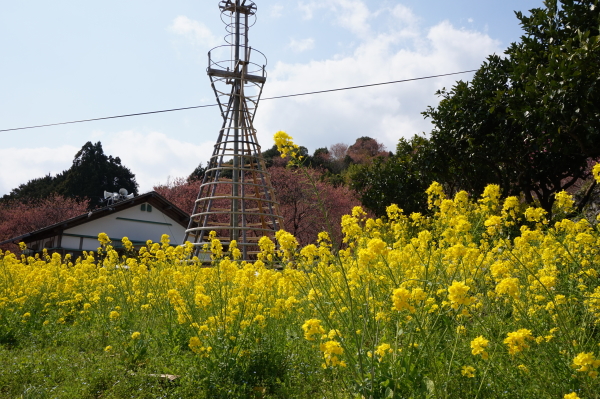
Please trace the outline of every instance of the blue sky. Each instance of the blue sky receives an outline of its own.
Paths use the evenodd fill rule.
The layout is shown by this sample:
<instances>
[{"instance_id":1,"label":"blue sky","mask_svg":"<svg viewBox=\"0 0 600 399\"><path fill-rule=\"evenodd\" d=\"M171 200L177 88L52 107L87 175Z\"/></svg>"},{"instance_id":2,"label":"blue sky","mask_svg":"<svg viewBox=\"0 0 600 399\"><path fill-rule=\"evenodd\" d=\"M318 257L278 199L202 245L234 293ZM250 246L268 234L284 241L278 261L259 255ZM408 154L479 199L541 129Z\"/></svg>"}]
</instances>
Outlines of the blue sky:
<instances>
[{"instance_id":1,"label":"blue sky","mask_svg":"<svg viewBox=\"0 0 600 399\"><path fill-rule=\"evenodd\" d=\"M0 129L214 103L214 96L206 74L207 50L222 43L225 32L216 0L141 0L86 2L70 0L32 0L25 2L3 2L0 23ZM268 79L262 96L266 97L477 69L488 54L500 53L523 33L512 10L526 11L542 5L542 0L397 0L256 0L258 21L250 31L250 44L268 56ZM0 196L29 179L68 169L74 155L86 141L101 141L106 153L120 158L136 175L142 192L175 177L188 175L198 163L207 161L221 124L216 107L185 111L12 132L0 132ZM470 80L471 73L459 76L303 97L261 102L254 122L262 148L271 148L273 133L283 129L311 150L341 142L351 144L360 136L375 137L393 151L398 139L431 130L429 122L419 113L438 101L434 91L451 86L457 79Z\"/></svg>"}]
</instances>

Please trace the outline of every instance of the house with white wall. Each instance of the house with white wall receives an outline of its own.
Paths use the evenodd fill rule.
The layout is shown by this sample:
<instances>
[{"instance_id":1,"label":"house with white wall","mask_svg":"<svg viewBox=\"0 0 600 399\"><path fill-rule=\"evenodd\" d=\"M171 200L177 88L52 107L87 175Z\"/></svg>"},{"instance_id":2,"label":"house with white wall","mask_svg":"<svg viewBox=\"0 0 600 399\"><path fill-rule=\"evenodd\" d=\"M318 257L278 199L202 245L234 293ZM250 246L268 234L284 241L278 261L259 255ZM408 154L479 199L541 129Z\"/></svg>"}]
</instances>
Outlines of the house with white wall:
<instances>
[{"instance_id":1,"label":"house with white wall","mask_svg":"<svg viewBox=\"0 0 600 399\"><path fill-rule=\"evenodd\" d=\"M189 221L189 215L156 192L152 191L135 197L120 200L90 212L5 241L0 244L25 242L28 254L41 253L45 247L50 254L56 252L62 255L70 254L75 258L81 255L83 251L96 251L99 246L98 233L106 233L112 241L115 248L119 248L122 237L127 237L137 248L145 245L148 240L159 242L163 234L169 235L172 244L182 244Z\"/></svg>"}]
</instances>

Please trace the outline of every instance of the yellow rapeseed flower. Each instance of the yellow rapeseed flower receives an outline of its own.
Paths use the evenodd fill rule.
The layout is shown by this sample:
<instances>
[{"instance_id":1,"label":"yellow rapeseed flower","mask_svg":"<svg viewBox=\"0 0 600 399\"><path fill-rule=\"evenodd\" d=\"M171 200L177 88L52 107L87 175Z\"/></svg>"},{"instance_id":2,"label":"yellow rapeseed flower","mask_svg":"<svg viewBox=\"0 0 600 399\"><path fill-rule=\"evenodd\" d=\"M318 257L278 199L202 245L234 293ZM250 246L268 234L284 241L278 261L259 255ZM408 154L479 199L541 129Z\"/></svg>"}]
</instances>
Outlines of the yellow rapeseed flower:
<instances>
[{"instance_id":1,"label":"yellow rapeseed flower","mask_svg":"<svg viewBox=\"0 0 600 399\"><path fill-rule=\"evenodd\" d=\"M282 158L289 156L294 159L298 159L299 155L299 147L293 141L292 137L283 131L278 131L274 136L274 141L278 151L281 153Z\"/></svg>"},{"instance_id":2,"label":"yellow rapeseed flower","mask_svg":"<svg viewBox=\"0 0 600 399\"><path fill-rule=\"evenodd\" d=\"M597 163L593 168L592 172L593 172L594 177L597 182L600 183L600 163Z\"/></svg>"},{"instance_id":3,"label":"yellow rapeseed flower","mask_svg":"<svg viewBox=\"0 0 600 399\"><path fill-rule=\"evenodd\" d=\"M570 213L574 208L574 202L573 198L570 194L563 190L563 191L555 194L555 205L558 211L562 212L566 214Z\"/></svg>"},{"instance_id":4,"label":"yellow rapeseed flower","mask_svg":"<svg viewBox=\"0 0 600 399\"><path fill-rule=\"evenodd\" d=\"M405 288L398 288L393 291L392 300L394 304L394 309L400 311L407 310L411 313L415 313L415 307L410 304L409 301L412 297L411 292Z\"/></svg>"},{"instance_id":5,"label":"yellow rapeseed flower","mask_svg":"<svg viewBox=\"0 0 600 399\"><path fill-rule=\"evenodd\" d=\"M340 343L334 340L331 340L320 344L320 349L323 353L325 361L324 367L330 366L335 367L335 366L346 367L346 363L340 360L337 355L342 355L344 351Z\"/></svg>"},{"instance_id":6,"label":"yellow rapeseed flower","mask_svg":"<svg viewBox=\"0 0 600 399\"><path fill-rule=\"evenodd\" d=\"M375 353L380 357L384 357L387 353L391 353L394 351L393 350L389 344L385 343L379 345L375 351Z\"/></svg>"},{"instance_id":7,"label":"yellow rapeseed flower","mask_svg":"<svg viewBox=\"0 0 600 399\"><path fill-rule=\"evenodd\" d=\"M433 209L435 207L439 207L445 198L445 196L442 185L434 181L426 191L426 193L428 196L428 205L429 209Z\"/></svg>"},{"instance_id":8,"label":"yellow rapeseed flower","mask_svg":"<svg viewBox=\"0 0 600 399\"><path fill-rule=\"evenodd\" d=\"M98 240L101 244L102 245L106 245L110 244L110 239L106 233L99 233L98 236Z\"/></svg>"},{"instance_id":9,"label":"yellow rapeseed flower","mask_svg":"<svg viewBox=\"0 0 600 399\"><path fill-rule=\"evenodd\" d=\"M475 298L468 296L467 293L471 288L463 282L454 281L448 289L448 298L451 303L451 307L456 310L461 305L467 306L472 304L475 300Z\"/></svg>"},{"instance_id":10,"label":"yellow rapeseed flower","mask_svg":"<svg viewBox=\"0 0 600 399\"><path fill-rule=\"evenodd\" d=\"M598 373L596 370L600 365L600 360L595 357L593 353L588 353L582 352L575 357L573 361L573 367L579 372L588 372L588 375L593 378L597 377Z\"/></svg>"},{"instance_id":11,"label":"yellow rapeseed flower","mask_svg":"<svg viewBox=\"0 0 600 399\"><path fill-rule=\"evenodd\" d=\"M325 333L325 329L321 325L321 321L317 319L308 319L302 326L302 330L304 331L304 335L305 339L310 340L315 340L314 335L321 335Z\"/></svg>"},{"instance_id":12,"label":"yellow rapeseed flower","mask_svg":"<svg viewBox=\"0 0 600 399\"><path fill-rule=\"evenodd\" d=\"M508 347L509 354L514 355L530 347L527 343L527 341L536 339L532 335L531 330L525 329L520 329L517 331L508 333L507 338L503 341Z\"/></svg>"},{"instance_id":13,"label":"yellow rapeseed flower","mask_svg":"<svg viewBox=\"0 0 600 399\"><path fill-rule=\"evenodd\" d=\"M542 208L538 208L530 207L526 209L525 214L527 221L534 222L541 222L545 221L545 215L548 213Z\"/></svg>"},{"instance_id":14,"label":"yellow rapeseed flower","mask_svg":"<svg viewBox=\"0 0 600 399\"><path fill-rule=\"evenodd\" d=\"M485 349L488 345L489 341L482 336L479 336L472 340L470 345L472 349L472 353L474 356L479 355L485 360L487 360L489 356Z\"/></svg>"},{"instance_id":15,"label":"yellow rapeseed flower","mask_svg":"<svg viewBox=\"0 0 600 399\"><path fill-rule=\"evenodd\" d=\"M473 378L476 370L473 366L466 366L466 365L462 367L461 372L462 375L468 378Z\"/></svg>"}]
</instances>

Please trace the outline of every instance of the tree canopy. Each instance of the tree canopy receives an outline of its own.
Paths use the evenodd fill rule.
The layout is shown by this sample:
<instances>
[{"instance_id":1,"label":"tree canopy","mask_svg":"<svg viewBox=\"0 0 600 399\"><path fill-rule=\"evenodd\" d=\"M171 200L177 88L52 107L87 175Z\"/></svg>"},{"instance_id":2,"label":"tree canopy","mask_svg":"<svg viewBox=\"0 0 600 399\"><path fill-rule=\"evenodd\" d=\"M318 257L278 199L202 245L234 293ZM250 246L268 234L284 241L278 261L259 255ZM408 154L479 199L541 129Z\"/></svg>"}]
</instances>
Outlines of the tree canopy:
<instances>
[{"instance_id":1,"label":"tree canopy","mask_svg":"<svg viewBox=\"0 0 600 399\"><path fill-rule=\"evenodd\" d=\"M519 41L511 44L503 56L490 55L469 82L459 81L450 90L442 89L437 94L442 98L438 106L429 108L423 113L434 125L430 135L415 150L421 155L405 158L399 157L379 164L372 174L385 171L396 173L396 178L408 183L405 173L416 173L420 182L438 180L449 191L464 190L479 196L487 184L499 184L504 195L522 195L529 202L537 202L550 213L557 193L570 188L590 175L590 162L600 158L600 39L599 35L600 13L597 0L546 0L543 7L530 10L529 16L516 11L524 32ZM388 184L372 194L380 197L384 192L386 201L394 198L394 185ZM369 203L370 197L362 200Z\"/></svg>"},{"instance_id":2,"label":"tree canopy","mask_svg":"<svg viewBox=\"0 0 600 399\"><path fill-rule=\"evenodd\" d=\"M100 141L95 144L87 142L75 156L71 168L53 177L48 175L41 178L33 179L12 190L10 194L3 196L4 201L13 200L28 201L47 197L52 194L56 194L66 197L82 200L89 199L89 207L93 208L101 204L103 199L102 195L104 191L115 192L124 187L130 193L138 194L138 185L132 172L122 164L120 158L105 155Z\"/></svg>"}]
</instances>

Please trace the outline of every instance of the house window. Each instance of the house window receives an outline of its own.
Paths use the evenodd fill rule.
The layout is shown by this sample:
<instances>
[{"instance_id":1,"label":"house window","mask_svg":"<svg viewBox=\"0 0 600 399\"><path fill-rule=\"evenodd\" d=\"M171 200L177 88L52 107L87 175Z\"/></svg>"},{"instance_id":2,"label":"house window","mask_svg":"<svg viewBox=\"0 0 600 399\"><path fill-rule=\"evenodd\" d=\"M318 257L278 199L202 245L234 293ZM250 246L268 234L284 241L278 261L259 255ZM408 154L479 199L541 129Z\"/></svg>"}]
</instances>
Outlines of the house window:
<instances>
[{"instance_id":1,"label":"house window","mask_svg":"<svg viewBox=\"0 0 600 399\"><path fill-rule=\"evenodd\" d=\"M152 212L152 206L149 204L142 204L141 207L141 211Z\"/></svg>"},{"instance_id":2,"label":"house window","mask_svg":"<svg viewBox=\"0 0 600 399\"><path fill-rule=\"evenodd\" d=\"M147 211L148 212L152 212L152 206L149 204L148 204L146 209Z\"/></svg>"},{"instance_id":3,"label":"house window","mask_svg":"<svg viewBox=\"0 0 600 399\"><path fill-rule=\"evenodd\" d=\"M141 211L146 211L146 204L142 204L141 207Z\"/></svg>"}]
</instances>

